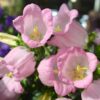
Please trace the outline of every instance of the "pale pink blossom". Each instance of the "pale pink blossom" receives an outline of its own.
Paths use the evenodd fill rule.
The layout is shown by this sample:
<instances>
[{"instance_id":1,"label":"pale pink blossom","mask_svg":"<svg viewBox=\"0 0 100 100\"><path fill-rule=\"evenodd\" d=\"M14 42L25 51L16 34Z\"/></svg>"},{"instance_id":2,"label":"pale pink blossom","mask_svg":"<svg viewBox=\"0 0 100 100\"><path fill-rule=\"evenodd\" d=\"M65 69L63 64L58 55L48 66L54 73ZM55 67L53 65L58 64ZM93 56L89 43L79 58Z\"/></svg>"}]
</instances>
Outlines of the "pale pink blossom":
<instances>
[{"instance_id":1,"label":"pale pink blossom","mask_svg":"<svg viewBox=\"0 0 100 100\"><path fill-rule=\"evenodd\" d=\"M30 51L24 47L20 46L18 47L17 47L13 49L4 57L3 61L1 61L2 63L0 64L1 68L0 71L0 75L9 74L10 74L10 76L15 78L17 80L22 80L24 78L30 76L33 72L34 74L35 68L36 61L35 63L35 61L33 52Z\"/></svg>"},{"instance_id":2,"label":"pale pink blossom","mask_svg":"<svg viewBox=\"0 0 100 100\"><path fill-rule=\"evenodd\" d=\"M24 8L23 13L23 15L16 18L13 22L14 26L21 34L23 40L29 47L33 48L38 47L44 45L51 36L53 34L52 29L53 31L52 26L52 14L50 9L47 9L41 10L39 6L35 4L34 5L33 3L28 5Z\"/></svg>"},{"instance_id":3,"label":"pale pink blossom","mask_svg":"<svg viewBox=\"0 0 100 100\"><path fill-rule=\"evenodd\" d=\"M53 30L55 34L65 34L69 29L70 25L73 21L73 19L75 19L78 15L78 11L74 9L70 10L68 8L66 4L62 4L59 10L57 15L55 16L53 16Z\"/></svg>"},{"instance_id":4,"label":"pale pink blossom","mask_svg":"<svg viewBox=\"0 0 100 100\"><path fill-rule=\"evenodd\" d=\"M71 46L84 47L85 44L87 40L87 33L83 27L77 22L74 20L75 16L76 18L78 14L77 10L73 10L69 11L69 10L65 4L63 4L60 9L57 15L58 16L54 16L53 21L53 25L54 37L51 38L48 42L48 44L58 46L60 48L70 47Z\"/></svg>"},{"instance_id":5,"label":"pale pink blossom","mask_svg":"<svg viewBox=\"0 0 100 100\"><path fill-rule=\"evenodd\" d=\"M99 79L97 80L96 80L91 84L82 92L81 97L82 95L82 100L100 100L100 79Z\"/></svg>"},{"instance_id":6,"label":"pale pink blossom","mask_svg":"<svg viewBox=\"0 0 100 100\"><path fill-rule=\"evenodd\" d=\"M22 94L23 90L23 89L20 83L21 82L14 81L14 79L6 76L4 76L0 81L0 100L18 100L18 98L21 92Z\"/></svg>"},{"instance_id":7,"label":"pale pink blossom","mask_svg":"<svg viewBox=\"0 0 100 100\"><path fill-rule=\"evenodd\" d=\"M70 93L71 92L75 92L75 88L86 88L92 81L93 77L93 73L96 68L97 63L97 59L95 55L91 53L83 51L82 49L74 47L70 47L72 48L62 49L61 49L57 55L52 56L49 58L42 60L39 65L38 68L39 77L42 83L45 85L54 87L56 93L61 96L64 96Z\"/></svg>"}]
</instances>

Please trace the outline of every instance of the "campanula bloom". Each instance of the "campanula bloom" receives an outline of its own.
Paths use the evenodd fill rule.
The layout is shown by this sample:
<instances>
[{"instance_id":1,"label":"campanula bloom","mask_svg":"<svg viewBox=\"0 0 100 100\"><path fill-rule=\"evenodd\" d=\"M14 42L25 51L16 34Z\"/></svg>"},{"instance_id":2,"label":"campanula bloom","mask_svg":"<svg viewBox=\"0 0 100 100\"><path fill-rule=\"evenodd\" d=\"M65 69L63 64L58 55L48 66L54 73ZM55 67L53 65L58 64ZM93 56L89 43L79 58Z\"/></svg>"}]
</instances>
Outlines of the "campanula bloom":
<instances>
[{"instance_id":1,"label":"campanula bloom","mask_svg":"<svg viewBox=\"0 0 100 100\"><path fill-rule=\"evenodd\" d=\"M48 42L48 44L52 45L57 46L60 48L70 47L71 46L84 47L85 44L87 39L87 33L83 27L77 22L74 20L77 16L78 14L77 10L73 10L69 11L68 7L64 4L60 7L60 9L58 13L56 17L55 15L53 18L53 29L54 35Z\"/></svg>"},{"instance_id":2,"label":"campanula bloom","mask_svg":"<svg viewBox=\"0 0 100 100\"><path fill-rule=\"evenodd\" d=\"M30 4L26 6L23 11L23 15L16 18L13 22L14 26L21 34L23 40L29 47L33 48L41 46L43 46L51 36L53 34L52 29L52 13L50 9L47 9L41 10L39 6L34 4Z\"/></svg>"},{"instance_id":3,"label":"campanula bloom","mask_svg":"<svg viewBox=\"0 0 100 100\"><path fill-rule=\"evenodd\" d=\"M12 78L5 76L0 80L0 99L3 100L18 100L18 98L21 92L22 94L23 90L23 89L20 82L16 81Z\"/></svg>"},{"instance_id":4,"label":"campanula bloom","mask_svg":"<svg viewBox=\"0 0 100 100\"><path fill-rule=\"evenodd\" d=\"M70 25L73 21L78 15L78 11L74 9L73 10L69 10L66 4L62 4L59 10L57 15L55 16L53 16L53 30L55 34L65 34L68 30L70 26Z\"/></svg>"},{"instance_id":5,"label":"campanula bloom","mask_svg":"<svg viewBox=\"0 0 100 100\"><path fill-rule=\"evenodd\" d=\"M57 94L61 96L64 96L70 93L71 92L75 92L75 88L86 88L92 81L93 77L93 73L96 68L97 63L97 59L95 55L91 53L83 51L82 49L75 47L71 47L66 49L62 49L57 53L59 54L50 57L50 58L42 60L39 65L38 68L39 77L41 81L44 85L51 86L53 86Z\"/></svg>"},{"instance_id":6,"label":"campanula bloom","mask_svg":"<svg viewBox=\"0 0 100 100\"><path fill-rule=\"evenodd\" d=\"M17 80L21 80L26 77L31 75L34 71L35 69L35 65L36 63L34 58L34 54L28 50L24 47L18 46L20 47L17 47L13 49L4 57L3 61L0 62L4 62L0 64L1 68L0 70L2 71L0 71L1 73L0 72L1 76L4 70L5 73L4 67L8 69L10 71L8 72L7 70L6 74L11 77L15 78Z\"/></svg>"}]
</instances>

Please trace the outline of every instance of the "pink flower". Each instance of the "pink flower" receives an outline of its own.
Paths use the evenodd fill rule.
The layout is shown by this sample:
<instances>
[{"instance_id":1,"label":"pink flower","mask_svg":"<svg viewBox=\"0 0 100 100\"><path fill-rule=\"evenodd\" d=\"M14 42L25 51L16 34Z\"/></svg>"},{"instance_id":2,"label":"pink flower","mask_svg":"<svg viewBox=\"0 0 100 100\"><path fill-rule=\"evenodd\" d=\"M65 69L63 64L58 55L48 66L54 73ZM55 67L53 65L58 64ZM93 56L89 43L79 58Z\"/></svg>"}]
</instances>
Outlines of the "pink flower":
<instances>
[{"instance_id":1,"label":"pink flower","mask_svg":"<svg viewBox=\"0 0 100 100\"><path fill-rule=\"evenodd\" d=\"M88 88L84 90L81 95L82 96L82 100L100 100L100 79L98 80L96 80L91 84L87 87Z\"/></svg>"},{"instance_id":2,"label":"pink flower","mask_svg":"<svg viewBox=\"0 0 100 100\"><path fill-rule=\"evenodd\" d=\"M85 45L87 37L87 32L83 29L79 23L74 20L74 18L76 18L78 14L79 13L75 10L71 10L70 12L65 4L63 4L60 9L57 16L54 16L53 23L54 27L53 25L54 31L54 37L50 38L52 39L48 41L48 44L58 46L59 48L63 48L72 46L83 47Z\"/></svg>"},{"instance_id":3,"label":"pink flower","mask_svg":"<svg viewBox=\"0 0 100 100\"><path fill-rule=\"evenodd\" d=\"M58 16L53 16L53 29L55 34L65 34L69 29L70 25L73 21L73 19L77 17L78 13L77 10L74 9L70 11L66 5L67 4L62 4L57 15Z\"/></svg>"},{"instance_id":4,"label":"pink flower","mask_svg":"<svg viewBox=\"0 0 100 100\"><path fill-rule=\"evenodd\" d=\"M23 92L23 89L20 83L21 82L13 81L15 80L6 76L5 75L2 79L1 81L0 79L0 99L3 100L18 100L19 94Z\"/></svg>"},{"instance_id":5,"label":"pink flower","mask_svg":"<svg viewBox=\"0 0 100 100\"><path fill-rule=\"evenodd\" d=\"M55 100L70 100L72 99L61 97L63 98L58 98Z\"/></svg>"},{"instance_id":6,"label":"pink flower","mask_svg":"<svg viewBox=\"0 0 100 100\"><path fill-rule=\"evenodd\" d=\"M23 15L16 18L13 22L15 28L21 33L23 41L30 47L33 48L38 47L44 45L51 36L53 34L52 29L52 14L50 9L47 9L41 10L39 6L34 4L30 4L26 6L23 11Z\"/></svg>"},{"instance_id":7,"label":"pink flower","mask_svg":"<svg viewBox=\"0 0 100 100\"><path fill-rule=\"evenodd\" d=\"M1 68L0 71L0 75L2 75L6 73L6 74L10 75L10 76L15 78L17 80L21 80L26 77L31 75L34 71L35 69L35 65L36 63L34 58L34 54L26 49L26 48L20 46L18 47L17 47L13 49L5 56L3 60L5 60L0 62L4 62L0 64Z\"/></svg>"},{"instance_id":8,"label":"pink flower","mask_svg":"<svg viewBox=\"0 0 100 100\"><path fill-rule=\"evenodd\" d=\"M61 49L58 54L51 57L47 59L42 60L38 67L39 79L40 77L41 82L45 85L50 86L54 86L54 88L57 94L61 96L64 96L70 93L71 92L75 92L75 88L86 88L91 82L93 78L93 71L95 70L97 62L97 59L95 55L91 53L87 52L85 52L81 49L80 48L72 47L73 48Z\"/></svg>"}]
</instances>

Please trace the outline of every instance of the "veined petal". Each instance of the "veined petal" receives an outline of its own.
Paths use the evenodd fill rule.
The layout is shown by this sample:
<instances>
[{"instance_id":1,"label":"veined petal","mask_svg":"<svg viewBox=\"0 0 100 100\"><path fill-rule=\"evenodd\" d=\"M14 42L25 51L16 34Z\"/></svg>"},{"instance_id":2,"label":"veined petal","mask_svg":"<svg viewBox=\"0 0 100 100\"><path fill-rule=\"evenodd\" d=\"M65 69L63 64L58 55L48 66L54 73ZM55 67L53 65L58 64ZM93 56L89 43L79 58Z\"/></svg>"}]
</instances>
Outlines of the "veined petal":
<instances>
[{"instance_id":1,"label":"veined petal","mask_svg":"<svg viewBox=\"0 0 100 100\"><path fill-rule=\"evenodd\" d=\"M67 95L72 92L75 91L75 87L74 86L70 84L64 83L58 80L59 81L54 81L54 87L55 91L59 96L63 96Z\"/></svg>"},{"instance_id":2,"label":"veined petal","mask_svg":"<svg viewBox=\"0 0 100 100\"><path fill-rule=\"evenodd\" d=\"M87 37L87 33L79 24L79 22L78 24L75 20L70 26L68 30L65 34L61 35L62 34L56 34L53 38L52 36L51 40L48 41L48 44L54 45L59 47L60 48L70 47L73 46L78 47L82 47L83 48L86 42Z\"/></svg>"},{"instance_id":3,"label":"veined petal","mask_svg":"<svg viewBox=\"0 0 100 100\"><path fill-rule=\"evenodd\" d=\"M13 20L13 24L16 29L17 30L21 33L24 33L24 30L23 23L24 25L23 18L24 17L20 16L18 17L17 18Z\"/></svg>"},{"instance_id":4,"label":"veined petal","mask_svg":"<svg viewBox=\"0 0 100 100\"><path fill-rule=\"evenodd\" d=\"M88 88L84 90L81 95L82 96L82 100L100 100L100 80L95 80L94 82L87 87Z\"/></svg>"},{"instance_id":5,"label":"veined petal","mask_svg":"<svg viewBox=\"0 0 100 100\"><path fill-rule=\"evenodd\" d=\"M65 26L68 25L68 24L70 21L69 11L66 5L67 4L62 4L56 17L55 15L53 19L54 27L54 32L58 34L59 33L64 32Z\"/></svg>"},{"instance_id":6,"label":"veined petal","mask_svg":"<svg viewBox=\"0 0 100 100\"><path fill-rule=\"evenodd\" d=\"M9 72L8 68L7 67L6 68L7 64L4 60L1 60L0 63L0 77L2 77Z\"/></svg>"},{"instance_id":7,"label":"veined petal","mask_svg":"<svg viewBox=\"0 0 100 100\"><path fill-rule=\"evenodd\" d=\"M55 64L54 61L55 61L55 57L53 56L48 59L45 59L41 61L38 67L39 79L40 77L41 82L45 85L49 86L53 86L54 75L53 68Z\"/></svg>"},{"instance_id":8,"label":"veined petal","mask_svg":"<svg viewBox=\"0 0 100 100\"><path fill-rule=\"evenodd\" d=\"M97 58L93 53L87 52L87 55L89 63L89 67L92 72L94 72L97 66L98 61Z\"/></svg>"},{"instance_id":9,"label":"veined petal","mask_svg":"<svg viewBox=\"0 0 100 100\"><path fill-rule=\"evenodd\" d=\"M20 33L21 31L23 41L30 47L33 48L39 47L44 45L51 36L53 34L52 23L52 15L50 10L49 9L45 9L42 11L38 5L32 4L27 5L24 9L23 14L23 15L17 18L13 21L15 27ZM21 24L20 22L21 19Z\"/></svg>"},{"instance_id":10,"label":"veined petal","mask_svg":"<svg viewBox=\"0 0 100 100\"><path fill-rule=\"evenodd\" d=\"M7 85L7 83L5 84L3 80L0 80L0 99L3 100L18 100L19 94L18 94L13 91L9 91L9 90L6 85ZM7 80L7 82L8 82L8 81ZM12 84L13 84L13 83L12 82Z\"/></svg>"},{"instance_id":11,"label":"veined petal","mask_svg":"<svg viewBox=\"0 0 100 100\"><path fill-rule=\"evenodd\" d=\"M19 81L16 81L12 78L10 78L6 76L4 76L2 80L5 86L6 86L6 90L7 88L10 92L21 93L23 92L23 89Z\"/></svg>"},{"instance_id":12,"label":"veined petal","mask_svg":"<svg viewBox=\"0 0 100 100\"><path fill-rule=\"evenodd\" d=\"M93 74L90 70L89 72L88 70L87 75L84 79L76 81L74 81L74 86L78 88L86 88L92 83L93 79Z\"/></svg>"},{"instance_id":13,"label":"veined petal","mask_svg":"<svg viewBox=\"0 0 100 100\"><path fill-rule=\"evenodd\" d=\"M35 64L36 64L33 52L30 51L24 47L20 46L18 47L17 47L13 49L6 55L4 59L7 63L8 64L7 67L9 70L9 71L13 72L14 76L14 77L16 80L20 80L26 77L31 75L35 70Z\"/></svg>"},{"instance_id":14,"label":"veined petal","mask_svg":"<svg viewBox=\"0 0 100 100\"><path fill-rule=\"evenodd\" d=\"M53 20L54 24L54 30L55 34L65 34L69 29L71 22L72 24L73 19L77 17L78 13L77 10L72 10L70 11L67 6L66 4L62 4L56 17L55 15Z\"/></svg>"}]
</instances>

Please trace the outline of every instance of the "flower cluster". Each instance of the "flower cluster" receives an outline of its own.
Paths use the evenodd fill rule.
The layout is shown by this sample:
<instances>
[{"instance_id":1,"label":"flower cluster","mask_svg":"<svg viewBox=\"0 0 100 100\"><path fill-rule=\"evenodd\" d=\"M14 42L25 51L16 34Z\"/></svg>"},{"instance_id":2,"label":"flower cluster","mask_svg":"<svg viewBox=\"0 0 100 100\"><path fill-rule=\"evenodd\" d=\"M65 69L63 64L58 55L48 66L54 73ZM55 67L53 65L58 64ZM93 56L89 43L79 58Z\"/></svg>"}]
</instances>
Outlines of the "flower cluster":
<instances>
[{"instance_id":1,"label":"flower cluster","mask_svg":"<svg viewBox=\"0 0 100 100\"><path fill-rule=\"evenodd\" d=\"M27 77L33 74L35 78L35 80L40 80L44 87L48 87L52 88L53 86L53 91L55 91L56 95L56 97L63 96L55 99L58 100L70 100L73 98L69 98L69 94L73 93L73 94L79 89L83 89L82 93L81 91L81 96L82 100L98 100L100 99L99 92L100 92L99 88L100 80L97 80L93 81L93 73L96 69L97 68L98 60L96 56L92 53L84 50L87 41L88 35L87 33L75 19L78 15L78 14L77 10L69 10L67 6L64 4L62 4L56 16L52 16L52 11L48 8L41 10L39 6L34 4L29 4L24 8L22 17L20 16L13 20L13 24L17 31L18 30L21 34L22 40L24 41L23 45L13 48L0 62L0 73L1 81L4 87L6 84L6 90L4 91L9 91L9 96L7 95L8 93L2 94L1 92L0 97L3 98L12 98L18 94L15 93L22 93L24 90L21 84L21 81ZM57 52L54 54L50 54L49 57L43 56L39 59L38 56L45 52L45 50L40 53L36 51L38 51L42 48L46 49L50 47L52 45L57 47ZM42 100L47 100L46 97L47 94L45 94L45 98ZM6 95L5 97L2 95ZM4 100L6 99L1 99ZM41 100L43 99L38 99ZM50 100L52 99L47 99Z\"/></svg>"}]
</instances>

